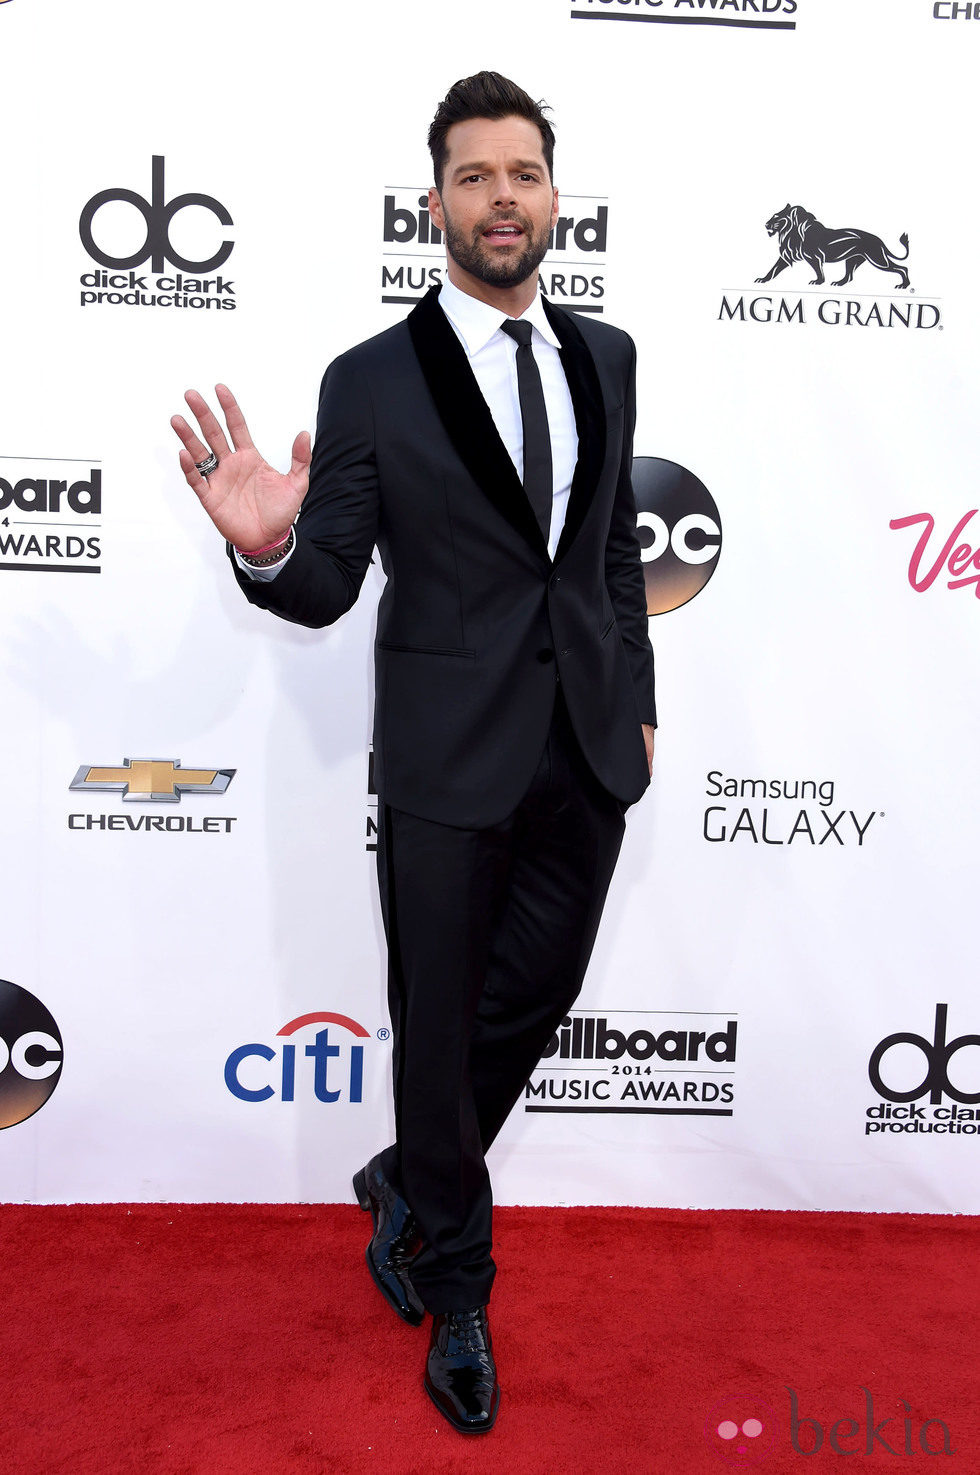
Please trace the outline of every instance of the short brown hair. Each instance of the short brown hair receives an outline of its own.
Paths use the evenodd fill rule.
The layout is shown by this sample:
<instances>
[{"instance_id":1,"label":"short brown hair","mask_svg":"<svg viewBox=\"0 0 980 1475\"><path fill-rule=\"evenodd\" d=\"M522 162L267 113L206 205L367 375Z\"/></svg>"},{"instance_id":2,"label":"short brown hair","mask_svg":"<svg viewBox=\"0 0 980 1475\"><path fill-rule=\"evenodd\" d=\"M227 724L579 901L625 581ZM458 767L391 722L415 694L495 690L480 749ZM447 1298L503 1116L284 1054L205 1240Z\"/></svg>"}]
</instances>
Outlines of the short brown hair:
<instances>
[{"instance_id":1,"label":"short brown hair","mask_svg":"<svg viewBox=\"0 0 980 1475\"><path fill-rule=\"evenodd\" d=\"M484 71L456 82L439 105L428 133L428 146L432 157L436 188L441 192L448 153L446 135L453 124L475 118L499 119L515 116L528 120L537 126L541 134L544 158L551 178L553 173L554 132L542 109L548 105L537 103L518 85L496 72Z\"/></svg>"}]
</instances>

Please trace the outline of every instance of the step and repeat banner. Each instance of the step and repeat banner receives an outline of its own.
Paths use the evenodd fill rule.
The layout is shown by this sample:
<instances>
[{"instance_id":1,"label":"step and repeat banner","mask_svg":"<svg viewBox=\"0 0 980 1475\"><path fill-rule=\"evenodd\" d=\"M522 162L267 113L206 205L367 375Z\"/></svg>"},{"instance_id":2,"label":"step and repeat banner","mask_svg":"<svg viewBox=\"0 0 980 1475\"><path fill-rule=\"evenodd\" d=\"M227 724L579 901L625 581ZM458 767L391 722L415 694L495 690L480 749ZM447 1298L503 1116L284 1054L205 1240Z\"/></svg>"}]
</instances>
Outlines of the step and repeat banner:
<instances>
[{"instance_id":1,"label":"step and repeat banner","mask_svg":"<svg viewBox=\"0 0 980 1475\"><path fill-rule=\"evenodd\" d=\"M654 789L634 810L585 992L550 1046L492 1156L501 1202L978 1212L980 1013L976 976L980 585L975 164L980 5L948 0L430 0L314 6L216 0L146 9L118 0L1 0L8 138L1 157L3 326L0 488L2 927L0 954L0 1196L9 1201L350 1201L350 1174L391 1135L383 944L374 878L377 806L369 738L376 568L350 616L323 633L296 628L248 606L233 582L221 544L182 479L169 421L187 388L230 383L266 456L285 467L294 433L313 424L319 376L333 356L398 320L445 269L442 245L425 212L428 121L450 83L485 66L505 72L554 109L561 215L541 278L551 300L627 328L640 354L635 480L661 707Z\"/></svg>"}]
</instances>

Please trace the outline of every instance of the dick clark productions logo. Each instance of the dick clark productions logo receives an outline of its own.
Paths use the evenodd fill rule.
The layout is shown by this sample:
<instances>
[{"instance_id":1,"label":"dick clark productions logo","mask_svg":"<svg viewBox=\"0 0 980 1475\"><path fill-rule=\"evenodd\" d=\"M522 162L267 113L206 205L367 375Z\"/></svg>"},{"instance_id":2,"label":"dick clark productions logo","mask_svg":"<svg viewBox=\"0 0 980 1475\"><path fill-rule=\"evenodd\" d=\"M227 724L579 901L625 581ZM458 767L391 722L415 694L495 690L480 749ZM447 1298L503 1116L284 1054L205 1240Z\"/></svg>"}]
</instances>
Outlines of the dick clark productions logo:
<instances>
[{"instance_id":1,"label":"dick clark productions logo","mask_svg":"<svg viewBox=\"0 0 980 1475\"><path fill-rule=\"evenodd\" d=\"M931 1105L940 1105L944 1095L960 1103L980 1103L980 1091L969 1092L961 1090L950 1080L949 1065L952 1057L965 1047L980 1047L980 1034L966 1034L946 1043L948 1004L936 1003L934 1034L932 1043L917 1033L899 1032L886 1036L875 1048L869 1061L869 1078L878 1094L893 1102L904 1103L915 1101L928 1094ZM881 1070L885 1055L897 1046L911 1046L924 1057L925 1071L921 1079L908 1089L897 1089L885 1083Z\"/></svg>"},{"instance_id":2,"label":"dick clark productions logo","mask_svg":"<svg viewBox=\"0 0 980 1475\"><path fill-rule=\"evenodd\" d=\"M968 1033L947 1041L948 1004L936 1003L932 1041L915 1032L901 1031L888 1035L875 1046L868 1063L869 1081L881 1100L865 1112L865 1135L888 1133L974 1136L980 1131L980 1090L969 1090L967 1072L973 1067L973 1085L977 1076L977 1057L960 1053L980 1048L980 1034ZM928 1104L916 1104L928 1096Z\"/></svg>"},{"instance_id":3,"label":"dick clark productions logo","mask_svg":"<svg viewBox=\"0 0 980 1475\"><path fill-rule=\"evenodd\" d=\"M81 275L81 306L114 305L229 310L236 309L234 282L220 275L208 276L227 261L235 245L234 239L222 238L215 249L198 256L187 255L173 244L172 231L177 215L193 206L210 214L222 228L234 225L228 209L214 196L196 191L185 192L167 200L164 180L165 158L154 154L152 158L150 200L129 187L112 187L97 192L83 207L79 220L79 238L89 257L103 269ZM135 249L128 249L133 210L141 217L146 233ZM167 265L178 268L174 274L167 274ZM148 273L138 271L149 262ZM99 217L105 207L111 207L105 216Z\"/></svg>"},{"instance_id":4,"label":"dick clark productions logo","mask_svg":"<svg viewBox=\"0 0 980 1475\"><path fill-rule=\"evenodd\" d=\"M5 980L0 980L0 1129L19 1124L35 1114L50 1098L60 1078L63 1059L62 1038L55 1020L41 1001L25 989Z\"/></svg>"}]
</instances>

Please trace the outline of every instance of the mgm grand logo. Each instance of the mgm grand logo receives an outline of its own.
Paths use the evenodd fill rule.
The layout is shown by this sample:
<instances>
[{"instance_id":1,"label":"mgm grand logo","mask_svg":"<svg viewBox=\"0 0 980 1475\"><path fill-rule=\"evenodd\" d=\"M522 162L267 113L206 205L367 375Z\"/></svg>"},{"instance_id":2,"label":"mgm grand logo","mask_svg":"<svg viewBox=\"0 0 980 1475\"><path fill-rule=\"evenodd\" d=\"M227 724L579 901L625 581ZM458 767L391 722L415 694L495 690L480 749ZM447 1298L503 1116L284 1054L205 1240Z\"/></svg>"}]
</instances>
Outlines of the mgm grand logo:
<instances>
[{"instance_id":1,"label":"mgm grand logo","mask_svg":"<svg viewBox=\"0 0 980 1475\"><path fill-rule=\"evenodd\" d=\"M941 327L941 309L937 301L914 300L908 267L909 237L903 232L899 239L904 255L890 250L882 237L866 229L828 227L804 206L787 204L768 219L764 229L779 243L777 260L755 284L767 285L789 269L804 263L811 271L806 290L795 297L725 290L718 315L718 321L797 324L803 326L812 321L829 326L844 326L925 329ZM853 291L848 297L831 296L827 288L850 287L859 267L868 266L889 277L884 291L874 295ZM826 268L842 267L841 275L827 283Z\"/></svg>"}]
</instances>

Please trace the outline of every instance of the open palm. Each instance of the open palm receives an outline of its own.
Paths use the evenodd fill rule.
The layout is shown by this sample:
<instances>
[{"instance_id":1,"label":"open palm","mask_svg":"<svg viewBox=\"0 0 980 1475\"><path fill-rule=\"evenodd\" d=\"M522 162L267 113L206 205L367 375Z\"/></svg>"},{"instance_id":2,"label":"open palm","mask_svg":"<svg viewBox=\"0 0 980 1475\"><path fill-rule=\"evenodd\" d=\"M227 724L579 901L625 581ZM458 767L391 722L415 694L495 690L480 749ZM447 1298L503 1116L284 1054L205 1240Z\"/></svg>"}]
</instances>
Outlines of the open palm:
<instances>
[{"instance_id":1,"label":"open palm","mask_svg":"<svg viewBox=\"0 0 980 1475\"><path fill-rule=\"evenodd\" d=\"M285 475L275 470L254 447L244 417L230 389L218 384L215 390L227 424L227 437L216 415L197 391L189 390L184 397L198 424L203 441L182 416L173 416L171 424L181 442L180 465L188 483L219 531L231 544L245 552L262 549L283 539L292 525L308 487L311 446L308 432L301 432L293 442L291 467ZM218 459L217 468L204 478L194 464L204 461L211 451Z\"/></svg>"}]
</instances>

